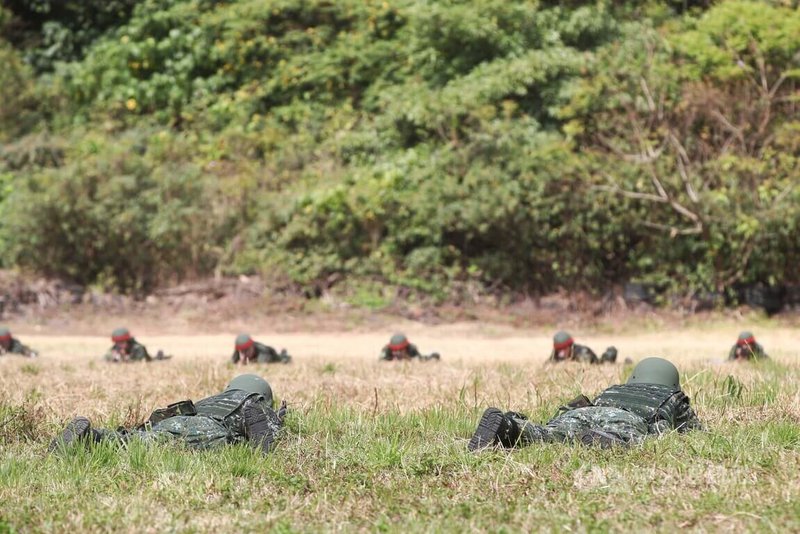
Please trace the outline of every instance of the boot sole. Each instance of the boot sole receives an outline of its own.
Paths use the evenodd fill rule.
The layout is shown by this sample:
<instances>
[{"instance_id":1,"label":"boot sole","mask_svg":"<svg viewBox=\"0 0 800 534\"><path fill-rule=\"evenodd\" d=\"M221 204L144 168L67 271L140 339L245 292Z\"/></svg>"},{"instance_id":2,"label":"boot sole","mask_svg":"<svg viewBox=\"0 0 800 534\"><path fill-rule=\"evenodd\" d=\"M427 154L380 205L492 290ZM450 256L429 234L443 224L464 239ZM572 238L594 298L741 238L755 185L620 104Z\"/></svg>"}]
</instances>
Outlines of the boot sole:
<instances>
[{"instance_id":1,"label":"boot sole","mask_svg":"<svg viewBox=\"0 0 800 534\"><path fill-rule=\"evenodd\" d=\"M68 447L74 443L86 439L91 428L91 423L86 417L76 417L68 424L60 436L52 440L48 448L48 452L53 452L62 447Z\"/></svg>"},{"instance_id":2,"label":"boot sole","mask_svg":"<svg viewBox=\"0 0 800 534\"><path fill-rule=\"evenodd\" d=\"M496 444L498 439L498 433L501 427L503 420L503 412L496 408L487 408L484 412L475 431L468 445L468 451L476 451Z\"/></svg>"}]
</instances>

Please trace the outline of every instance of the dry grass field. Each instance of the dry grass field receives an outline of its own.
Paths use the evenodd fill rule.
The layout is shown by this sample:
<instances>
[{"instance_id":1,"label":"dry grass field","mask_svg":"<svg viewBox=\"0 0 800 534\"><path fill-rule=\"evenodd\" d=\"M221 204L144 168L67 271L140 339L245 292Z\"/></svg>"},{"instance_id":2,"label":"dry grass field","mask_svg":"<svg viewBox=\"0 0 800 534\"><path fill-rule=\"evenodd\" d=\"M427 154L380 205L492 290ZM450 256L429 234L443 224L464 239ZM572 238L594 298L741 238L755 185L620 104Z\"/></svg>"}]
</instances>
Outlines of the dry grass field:
<instances>
[{"instance_id":1,"label":"dry grass field","mask_svg":"<svg viewBox=\"0 0 800 534\"><path fill-rule=\"evenodd\" d=\"M545 365L553 332L481 323L426 326L408 322L400 325L423 352L440 351L441 362L377 362L378 352L393 331L316 332L311 321L304 332L251 332L255 338L293 355L294 363L235 367L228 362L236 332L175 335L174 330L152 325L133 332L152 352L160 348L174 356L170 361L109 366L100 359L110 343L107 337L37 335L11 325L21 339L41 352L39 360L0 356L0 531L264 531L385 531L617 531L621 530L800 531L800 375L797 329L763 321L754 332L773 360L765 364L730 364L724 360L742 325L721 319L685 328L620 328L620 336L603 328L572 331L576 340L600 352L613 343L619 350L619 359L664 355L682 370L683 383L708 431L687 435L668 435L631 450L597 450L567 445L536 445L515 451L466 452L466 444L483 409L491 405L524 412L544 421L564 402L581 392L591 395L626 378L631 366ZM198 453L173 447L135 444L123 450L105 446L62 456L46 455L47 441L75 414L87 415L97 426L134 425L158 407L185 398L197 399L216 392L241 371L261 373L292 409L275 452L264 459L244 447Z\"/></svg>"}]
</instances>

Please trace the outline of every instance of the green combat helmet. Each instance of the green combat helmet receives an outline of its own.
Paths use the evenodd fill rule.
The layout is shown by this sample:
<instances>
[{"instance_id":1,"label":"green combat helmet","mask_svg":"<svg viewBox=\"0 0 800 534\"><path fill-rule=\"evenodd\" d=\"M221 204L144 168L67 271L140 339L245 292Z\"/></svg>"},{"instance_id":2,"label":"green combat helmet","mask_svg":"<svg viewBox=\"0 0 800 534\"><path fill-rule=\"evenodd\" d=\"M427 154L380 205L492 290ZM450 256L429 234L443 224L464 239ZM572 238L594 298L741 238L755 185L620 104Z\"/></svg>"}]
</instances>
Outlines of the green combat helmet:
<instances>
[{"instance_id":1,"label":"green combat helmet","mask_svg":"<svg viewBox=\"0 0 800 534\"><path fill-rule=\"evenodd\" d=\"M226 388L226 391L231 390L240 390L263 395L269 404L273 405L273 396L271 387L267 381L257 375L251 374L244 374L236 377L230 382Z\"/></svg>"},{"instance_id":2,"label":"green combat helmet","mask_svg":"<svg viewBox=\"0 0 800 534\"><path fill-rule=\"evenodd\" d=\"M680 382L679 373L674 364L662 358L656 357L651 357L643 360L636 365L627 383L630 384L636 383L657 384L680 389Z\"/></svg>"}]
</instances>

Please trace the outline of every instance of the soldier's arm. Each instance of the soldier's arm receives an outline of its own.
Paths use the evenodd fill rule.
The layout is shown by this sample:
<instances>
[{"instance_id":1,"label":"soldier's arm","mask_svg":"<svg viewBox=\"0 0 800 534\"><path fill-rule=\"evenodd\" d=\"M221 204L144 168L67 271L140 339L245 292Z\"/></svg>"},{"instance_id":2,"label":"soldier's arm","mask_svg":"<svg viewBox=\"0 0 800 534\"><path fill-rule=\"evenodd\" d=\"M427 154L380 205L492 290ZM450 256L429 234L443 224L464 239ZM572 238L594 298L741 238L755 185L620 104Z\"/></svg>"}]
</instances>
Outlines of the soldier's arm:
<instances>
[{"instance_id":1,"label":"soldier's arm","mask_svg":"<svg viewBox=\"0 0 800 534\"><path fill-rule=\"evenodd\" d=\"M756 344L755 351L755 357L758 359L769 359L768 355L766 353L763 348L760 344Z\"/></svg>"},{"instance_id":2,"label":"soldier's arm","mask_svg":"<svg viewBox=\"0 0 800 534\"><path fill-rule=\"evenodd\" d=\"M675 419L674 423L675 429L679 432L687 432L693 430L702 430L703 426L699 419L690 405L690 398L681 392L679 392L669 400L677 403L675 411Z\"/></svg>"},{"instance_id":3,"label":"soldier's arm","mask_svg":"<svg viewBox=\"0 0 800 534\"><path fill-rule=\"evenodd\" d=\"M407 346L407 351L410 358L418 358L423 359L423 356L419 351L416 345L414 344L409 344L408 348Z\"/></svg>"},{"instance_id":4,"label":"soldier's arm","mask_svg":"<svg viewBox=\"0 0 800 534\"><path fill-rule=\"evenodd\" d=\"M238 363L240 359L240 355L238 350L234 350L233 355L232 353L231 359L232 363L236 364Z\"/></svg>"},{"instance_id":5,"label":"soldier's arm","mask_svg":"<svg viewBox=\"0 0 800 534\"><path fill-rule=\"evenodd\" d=\"M120 353L116 349L116 344L108 350L104 356L104 360L110 362L117 362L121 361L121 357Z\"/></svg>"},{"instance_id":6,"label":"soldier's arm","mask_svg":"<svg viewBox=\"0 0 800 534\"><path fill-rule=\"evenodd\" d=\"M10 352L22 355L28 357L35 357L37 356L36 352L31 349L27 346L22 344L19 340L13 338L11 347Z\"/></svg>"},{"instance_id":7,"label":"soldier's arm","mask_svg":"<svg viewBox=\"0 0 800 534\"><path fill-rule=\"evenodd\" d=\"M132 347L131 354L131 359L136 361L141 360L151 361L152 357L150 356L145 346L137 343Z\"/></svg>"},{"instance_id":8,"label":"soldier's arm","mask_svg":"<svg viewBox=\"0 0 800 534\"><path fill-rule=\"evenodd\" d=\"M280 355L276 349L270 346L266 346L267 350L268 358L269 362L282 362L283 360Z\"/></svg>"},{"instance_id":9,"label":"soldier's arm","mask_svg":"<svg viewBox=\"0 0 800 534\"><path fill-rule=\"evenodd\" d=\"M736 360L736 352L737 346L735 345L730 349L728 359L729 361Z\"/></svg>"},{"instance_id":10,"label":"soldier's arm","mask_svg":"<svg viewBox=\"0 0 800 534\"><path fill-rule=\"evenodd\" d=\"M388 361L392 359L391 351L389 350L388 346L387 346L382 349L379 359L379 361Z\"/></svg>"},{"instance_id":11,"label":"soldier's arm","mask_svg":"<svg viewBox=\"0 0 800 534\"><path fill-rule=\"evenodd\" d=\"M597 356L589 347L581 345L573 345L573 358L575 361L587 363L594 364L600 363Z\"/></svg>"}]
</instances>

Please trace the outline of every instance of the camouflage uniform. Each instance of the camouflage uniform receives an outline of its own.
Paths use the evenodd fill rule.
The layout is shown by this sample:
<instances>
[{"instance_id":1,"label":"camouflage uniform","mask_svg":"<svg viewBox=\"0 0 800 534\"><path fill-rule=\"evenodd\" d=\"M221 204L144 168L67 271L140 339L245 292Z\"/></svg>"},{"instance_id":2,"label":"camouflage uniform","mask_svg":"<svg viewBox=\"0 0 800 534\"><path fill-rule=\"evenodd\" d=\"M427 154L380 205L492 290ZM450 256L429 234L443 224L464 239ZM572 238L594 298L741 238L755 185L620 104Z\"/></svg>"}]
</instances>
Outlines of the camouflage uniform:
<instances>
[{"instance_id":1,"label":"camouflage uniform","mask_svg":"<svg viewBox=\"0 0 800 534\"><path fill-rule=\"evenodd\" d=\"M568 442L579 441L588 445L613 446L639 443L649 435L657 435L674 430L681 432L702 428L700 423L689 403L689 399L681 390L679 373L672 363L661 358L647 358L638 363L626 384L612 386L603 391L593 402L583 395L561 408L559 413L544 425L533 424L522 414L502 411L493 407L486 409L467 447L473 451L496 444L506 447L524 446L534 442Z\"/></svg>"},{"instance_id":2,"label":"camouflage uniform","mask_svg":"<svg viewBox=\"0 0 800 534\"><path fill-rule=\"evenodd\" d=\"M747 331L741 333L736 343L732 347L729 353L729 360L761 360L768 359L768 356L761 345L757 343L752 333Z\"/></svg>"},{"instance_id":3,"label":"camouflage uniform","mask_svg":"<svg viewBox=\"0 0 800 534\"><path fill-rule=\"evenodd\" d=\"M18 339L13 337L7 328L0 328L0 355L6 354L6 353L22 355L26 357L37 357L39 354L27 346L23 345Z\"/></svg>"},{"instance_id":4,"label":"camouflage uniform","mask_svg":"<svg viewBox=\"0 0 800 534\"><path fill-rule=\"evenodd\" d=\"M583 345L573 343L571 346L567 357L563 359L556 358L557 350L552 351L548 361L552 362L569 361L575 361L583 363L598 364L601 362L597 355L588 347Z\"/></svg>"},{"instance_id":5,"label":"camouflage uniform","mask_svg":"<svg viewBox=\"0 0 800 534\"><path fill-rule=\"evenodd\" d=\"M661 434L674 430L681 432L700 429L701 425L689 403L689 399L681 390L659 384L625 384L609 387L589 405L576 407L568 405L562 408L560 413L543 426L531 423L523 415L512 412L505 413L521 428L519 446L537 442L553 442L574 441L588 430L598 429L617 437L626 443L638 443L651 434Z\"/></svg>"},{"instance_id":6,"label":"camouflage uniform","mask_svg":"<svg viewBox=\"0 0 800 534\"><path fill-rule=\"evenodd\" d=\"M95 440L108 440L126 442L131 439L140 439L144 441L163 442L178 439L192 449L206 449L246 441L248 436L244 415L246 405L255 405L266 415L270 430L276 435L281 426L281 420L273 409L270 402L262 395L239 390L230 390L201 400L194 404L196 415L176 415L140 428L128 431L117 431L102 429L94 429Z\"/></svg>"},{"instance_id":7,"label":"camouflage uniform","mask_svg":"<svg viewBox=\"0 0 800 534\"><path fill-rule=\"evenodd\" d=\"M235 364L240 362L245 363L290 363L291 357L284 348L280 353L272 347L253 341L250 345L254 350L253 355L249 358L244 359L242 350L235 348L230 360Z\"/></svg>"},{"instance_id":8,"label":"camouflage uniform","mask_svg":"<svg viewBox=\"0 0 800 534\"><path fill-rule=\"evenodd\" d=\"M135 340L135 338L131 338L127 340L115 343L104 356L104 360L110 362L124 362L147 361L153 361L144 345Z\"/></svg>"},{"instance_id":9,"label":"camouflage uniform","mask_svg":"<svg viewBox=\"0 0 800 534\"><path fill-rule=\"evenodd\" d=\"M420 361L437 360L441 359L439 353L435 352L428 355L424 355L420 353L416 345L410 343L406 336L401 333L396 333L391 338L389 343L383 347L378 361L407 360L415 358Z\"/></svg>"},{"instance_id":10,"label":"camouflage uniform","mask_svg":"<svg viewBox=\"0 0 800 534\"><path fill-rule=\"evenodd\" d=\"M263 378L250 374L235 377L223 392L203 399L195 403L183 401L155 411L144 425L132 430L93 429L89 420L84 417L78 417L72 420L60 436L52 441L49 448L51 452L77 443L86 444L108 441L119 443L126 443L133 439L149 442L164 442L178 440L193 449L207 449L247 441L265 453L269 451L281 427L286 410L285 401L277 413L273 409L273 400L271 387Z\"/></svg>"},{"instance_id":11,"label":"camouflage uniform","mask_svg":"<svg viewBox=\"0 0 800 534\"><path fill-rule=\"evenodd\" d=\"M554 363L565 361L575 361L583 363L598 364L607 362L612 363L616 362L617 354L617 349L614 347L609 347L599 358L589 347L574 343L573 339L567 332L559 331L554 335L553 349L547 361Z\"/></svg>"}]
</instances>

